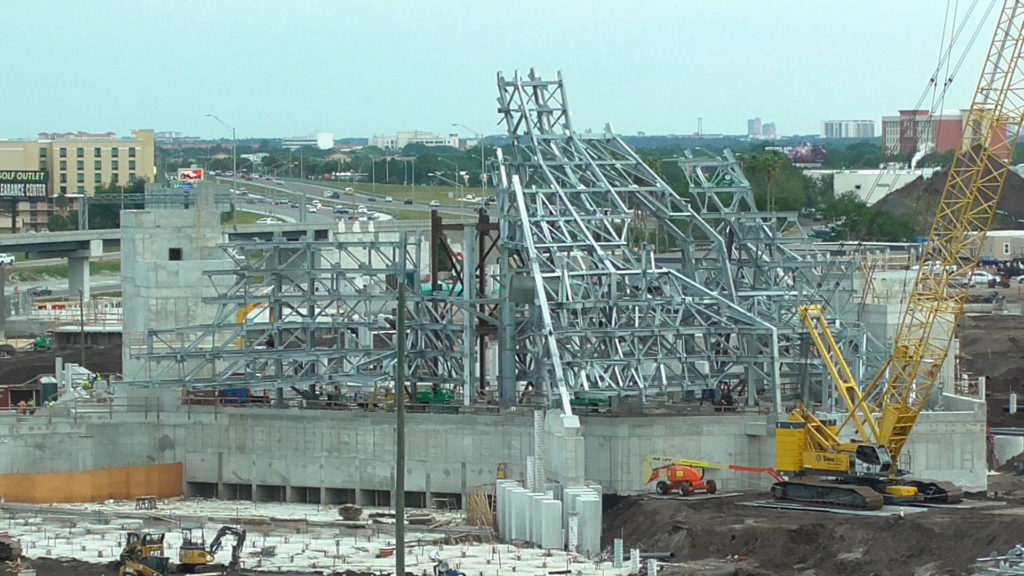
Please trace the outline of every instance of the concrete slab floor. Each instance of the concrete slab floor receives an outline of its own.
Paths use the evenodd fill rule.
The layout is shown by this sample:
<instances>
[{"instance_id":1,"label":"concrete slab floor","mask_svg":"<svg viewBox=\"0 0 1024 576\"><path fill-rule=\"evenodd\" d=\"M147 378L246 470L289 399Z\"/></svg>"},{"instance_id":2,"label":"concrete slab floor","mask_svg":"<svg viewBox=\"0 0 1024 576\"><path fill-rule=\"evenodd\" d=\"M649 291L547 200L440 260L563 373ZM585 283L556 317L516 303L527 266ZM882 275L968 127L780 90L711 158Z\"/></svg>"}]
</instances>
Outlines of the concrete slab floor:
<instances>
[{"instance_id":1,"label":"concrete slab floor","mask_svg":"<svg viewBox=\"0 0 1024 576\"><path fill-rule=\"evenodd\" d=\"M260 503L207 500L159 500L155 510L136 511L134 501L112 501L98 504L37 506L5 504L0 508L0 531L7 531L21 542L24 554L31 558L73 559L102 565L117 559L127 531L155 530L165 532L165 553L175 562L181 541L179 525L202 525L208 544L220 526L228 523L248 530L242 558L242 568L258 572L355 570L388 572L394 570L394 522L388 509L364 508L363 518L376 516L359 529L339 518L337 507L307 504ZM440 529L418 531L414 525L407 535L406 567L409 572L430 574L438 559L448 562L452 568L477 576L495 576L512 571L533 574L562 570L581 575L625 576L629 568L614 569L610 563L596 562L560 551L533 550L506 544L471 543L453 544ZM429 513L440 521L461 522L461 514L411 509L409 515ZM216 557L219 563L227 563L234 541L229 537ZM274 549L272 557L260 552Z\"/></svg>"}]
</instances>

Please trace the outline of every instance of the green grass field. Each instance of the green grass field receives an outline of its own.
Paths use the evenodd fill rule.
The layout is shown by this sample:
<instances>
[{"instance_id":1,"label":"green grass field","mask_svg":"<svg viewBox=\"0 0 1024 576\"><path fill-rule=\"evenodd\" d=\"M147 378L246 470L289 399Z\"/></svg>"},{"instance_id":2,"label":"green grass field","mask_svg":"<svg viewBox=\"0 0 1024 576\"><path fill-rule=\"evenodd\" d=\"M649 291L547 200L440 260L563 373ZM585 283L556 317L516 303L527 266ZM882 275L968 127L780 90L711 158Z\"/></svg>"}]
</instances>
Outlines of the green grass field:
<instances>
[{"instance_id":1,"label":"green grass field","mask_svg":"<svg viewBox=\"0 0 1024 576\"><path fill-rule=\"evenodd\" d=\"M237 224L256 224L259 219L267 217L266 214L250 212L240 210L236 210ZM221 224L233 224L233 219L230 212L226 212L221 215Z\"/></svg>"}]
</instances>

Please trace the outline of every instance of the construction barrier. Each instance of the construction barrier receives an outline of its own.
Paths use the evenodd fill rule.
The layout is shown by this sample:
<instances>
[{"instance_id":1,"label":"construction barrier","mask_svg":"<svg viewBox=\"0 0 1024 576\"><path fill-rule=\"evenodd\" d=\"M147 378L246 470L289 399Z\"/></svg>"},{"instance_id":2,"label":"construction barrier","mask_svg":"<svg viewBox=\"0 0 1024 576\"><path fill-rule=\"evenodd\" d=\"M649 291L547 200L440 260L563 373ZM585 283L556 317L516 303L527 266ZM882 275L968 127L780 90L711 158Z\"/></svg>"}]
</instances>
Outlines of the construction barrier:
<instances>
[{"instance_id":1,"label":"construction barrier","mask_svg":"<svg viewBox=\"0 0 1024 576\"><path fill-rule=\"evenodd\" d=\"M0 494L6 502L42 504L102 502L108 500L128 500L146 496L161 498L179 497L183 495L183 463L161 465L115 468L76 473L30 474L10 474L0 475Z\"/></svg>"}]
</instances>

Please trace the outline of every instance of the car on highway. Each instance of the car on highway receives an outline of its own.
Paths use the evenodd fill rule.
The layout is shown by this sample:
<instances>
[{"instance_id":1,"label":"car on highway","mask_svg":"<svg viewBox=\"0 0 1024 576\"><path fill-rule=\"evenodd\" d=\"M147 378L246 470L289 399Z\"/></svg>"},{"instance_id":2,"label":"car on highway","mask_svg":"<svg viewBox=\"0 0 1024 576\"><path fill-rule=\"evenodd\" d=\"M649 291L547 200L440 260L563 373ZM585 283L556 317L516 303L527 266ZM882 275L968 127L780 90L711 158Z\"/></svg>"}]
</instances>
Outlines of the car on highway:
<instances>
[{"instance_id":1,"label":"car on highway","mask_svg":"<svg viewBox=\"0 0 1024 576\"><path fill-rule=\"evenodd\" d=\"M7 253L0 253L0 266L4 266L13 265L15 262L15 258L13 254Z\"/></svg>"},{"instance_id":2,"label":"car on highway","mask_svg":"<svg viewBox=\"0 0 1024 576\"><path fill-rule=\"evenodd\" d=\"M257 220L257 224L279 224L282 222L275 218L270 217L261 218Z\"/></svg>"},{"instance_id":3,"label":"car on highway","mask_svg":"<svg viewBox=\"0 0 1024 576\"><path fill-rule=\"evenodd\" d=\"M998 278L994 275L985 271L977 270L971 273L970 286L988 286L993 282L998 283Z\"/></svg>"},{"instance_id":4,"label":"car on highway","mask_svg":"<svg viewBox=\"0 0 1024 576\"><path fill-rule=\"evenodd\" d=\"M374 196L368 196L367 195L366 200L372 202L376 202L377 200L378 199Z\"/></svg>"},{"instance_id":5,"label":"car on highway","mask_svg":"<svg viewBox=\"0 0 1024 576\"><path fill-rule=\"evenodd\" d=\"M434 207L438 207L441 205L439 201L437 200L432 200L429 204L429 206Z\"/></svg>"},{"instance_id":6,"label":"car on highway","mask_svg":"<svg viewBox=\"0 0 1024 576\"><path fill-rule=\"evenodd\" d=\"M394 199L390 196L386 196L384 199L385 202L392 202L393 200Z\"/></svg>"},{"instance_id":7,"label":"car on highway","mask_svg":"<svg viewBox=\"0 0 1024 576\"><path fill-rule=\"evenodd\" d=\"M33 297L52 296L53 292L49 287L43 286L32 286L25 291Z\"/></svg>"},{"instance_id":8,"label":"car on highway","mask_svg":"<svg viewBox=\"0 0 1024 576\"><path fill-rule=\"evenodd\" d=\"M316 205L312 204L308 204L306 207L307 212L312 213L317 213L319 209L320 208Z\"/></svg>"},{"instance_id":9,"label":"car on highway","mask_svg":"<svg viewBox=\"0 0 1024 576\"><path fill-rule=\"evenodd\" d=\"M351 212L351 210L349 209L339 205L335 205L333 208L333 213L336 214L347 214Z\"/></svg>"},{"instance_id":10,"label":"car on highway","mask_svg":"<svg viewBox=\"0 0 1024 576\"><path fill-rule=\"evenodd\" d=\"M412 198L408 198L403 201L403 204L407 205L411 205L414 203Z\"/></svg>"},{"instance_id":11,"label":"car on highway","mask_svg":"<svg viewBox=\"0 0 1024 576\"><path fill-rule=\"evenodd\" d=\"M299 206L298 202L293 201L289 201L291 202L288 202L288 206L292 208L299 208Z\"/></svg>"}]
</instances>

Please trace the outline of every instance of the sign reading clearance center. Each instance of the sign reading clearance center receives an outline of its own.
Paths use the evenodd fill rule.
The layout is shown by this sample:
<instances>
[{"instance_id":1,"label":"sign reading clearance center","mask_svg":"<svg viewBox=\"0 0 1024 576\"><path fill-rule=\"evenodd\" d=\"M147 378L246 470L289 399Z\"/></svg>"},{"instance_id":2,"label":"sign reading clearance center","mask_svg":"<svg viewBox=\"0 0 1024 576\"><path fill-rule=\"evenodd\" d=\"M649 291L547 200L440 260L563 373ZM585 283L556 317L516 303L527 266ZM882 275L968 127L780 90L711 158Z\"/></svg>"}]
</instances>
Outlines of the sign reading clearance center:
<instances>
[{"instance_id":1,"label":"sign reading clearance center","mask_svg":"<svg viewBox=\"0 0 1024 576\"><path fill-rule=\"evenodd\" d=\"M47 184L48 180L48 171L14 170L0 170L0 198L7 198L22 199L31 201L40 200L45 200L48 196Z\"/></svg>"},{"instance_id":2,"label":"sign reading clearance center","mask_svg":"<svg viewBox=\"0 0 1024 576\"><path fill-rule=\"evenodd\" d=\"M180 168L178 171L178 180L184 182L196 182L204 180L204 169L194 169Z\"/></svg>"}]
</instances>

